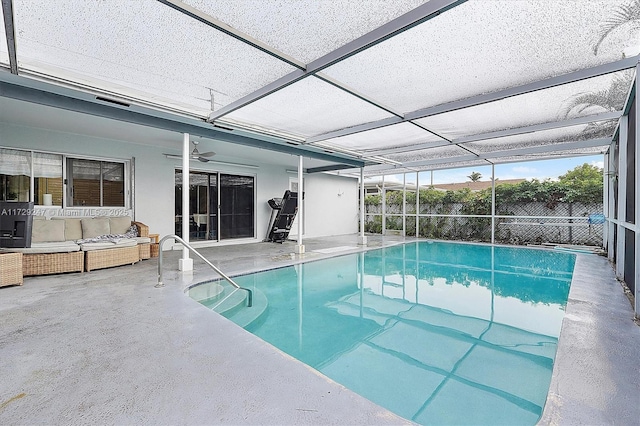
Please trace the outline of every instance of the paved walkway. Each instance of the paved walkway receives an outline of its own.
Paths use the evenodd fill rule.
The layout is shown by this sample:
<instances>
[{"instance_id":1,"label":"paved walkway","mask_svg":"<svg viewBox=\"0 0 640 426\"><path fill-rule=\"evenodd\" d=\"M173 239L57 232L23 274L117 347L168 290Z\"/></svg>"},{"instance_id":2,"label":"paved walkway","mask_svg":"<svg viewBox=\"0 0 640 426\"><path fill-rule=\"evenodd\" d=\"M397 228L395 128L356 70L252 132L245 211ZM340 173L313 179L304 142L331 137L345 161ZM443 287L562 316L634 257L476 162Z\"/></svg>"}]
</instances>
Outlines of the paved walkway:
<instances>
[{"instance_id":1,"label":"paved walkway","mask_svg":"<svg viewBox=\"0 0 640 426\"><path fill-rule=\"evenodd\" d=\"M0 424L350 424L405 424L409 423L325 377L185 296L182 289L216 275L196 259L196 271L185 275L175 270L180 252L165 252L164 289L153 288L157 280L157 259L150 259L134 265L82 273L27 278L23 287L0 287ZM640 328L631 321L632 310L604 258L581 254L562 331L550 396L542 422L557 424L631 424L640 417L638 361L640 357ZM305 240L307 255L292 255L294 243L277 244L263 243L202 249L203 254L230 275L260 270L359 250L356 235ZM395 244L403 240L399 237L370 237L370 247Z\"/></svg>"}]
</instances>

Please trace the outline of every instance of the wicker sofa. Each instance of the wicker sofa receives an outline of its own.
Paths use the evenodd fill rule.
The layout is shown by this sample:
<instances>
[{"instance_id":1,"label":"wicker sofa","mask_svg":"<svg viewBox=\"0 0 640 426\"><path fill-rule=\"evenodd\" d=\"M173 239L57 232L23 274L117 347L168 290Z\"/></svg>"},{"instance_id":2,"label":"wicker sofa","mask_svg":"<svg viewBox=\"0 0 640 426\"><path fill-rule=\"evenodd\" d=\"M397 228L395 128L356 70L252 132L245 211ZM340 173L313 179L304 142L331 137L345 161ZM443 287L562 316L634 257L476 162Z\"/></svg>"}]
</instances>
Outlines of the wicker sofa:
<instances>
[{"instance_id":1,"label":"wicker sofa","mask_svg":"<svg viewBox=\"0 0 640 426\"><path fill-rule=\"evenodd\" d=\"M127 216L120 217L98 217L94 218L56 217L49 219L42 217L35 217L33 222L31 247L4 249L6 251L23 253L23 276L51 274L67 272L80 272L134 263L150 257L150 240L148 227L142 223L133 221ZM109 240L101 240L97 237L108 235L121 235L126 233L133 224L138 232L138 237L120 238ZM93 238L96 241L86 241Z\"/></svg>"}]
</instances>

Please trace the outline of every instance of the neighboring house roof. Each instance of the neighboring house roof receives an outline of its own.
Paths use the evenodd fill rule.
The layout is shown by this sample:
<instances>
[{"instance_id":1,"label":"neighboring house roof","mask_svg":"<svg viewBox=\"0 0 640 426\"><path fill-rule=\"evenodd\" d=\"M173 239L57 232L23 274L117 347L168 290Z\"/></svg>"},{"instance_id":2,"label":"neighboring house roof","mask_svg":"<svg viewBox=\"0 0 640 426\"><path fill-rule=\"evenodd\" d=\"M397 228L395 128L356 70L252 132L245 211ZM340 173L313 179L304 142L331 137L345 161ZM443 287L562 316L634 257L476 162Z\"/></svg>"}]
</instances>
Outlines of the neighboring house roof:
<instances>
[{"instance_id":1,"label":"neighboring house roof","mask_svg":"<svg viewBox=\"0 0 640 426\"><path fill-rule=\"evenodd\" d=\"M491 187L491 181L481 181L475 182L467 181L469 182L457 183L435 184L434 183L433 188L444 191L449 190L458 190L468 188L472 191L479 191ZM380 181L374 182L365 182L365 188L368 193L372 193L375 188L377 193L380 193L382 185ZM527 179L506 179L504 180L496 179L496 185L505 184L519 184ZM404 185L393 182L394 183L385 183L385 190L389 191L396 190L402 190ZM406 184L406 189L409 191L415 191L415 184ZM421 185L421 188L426 189L430 187L430 185Z\"/></svg>"},{"instance_id":2,"label":"neighboring house roof","mask_svg":"<svg viewBox=\"0 0 640 426\"><path fill-rule=\"evenodd\" d=\"M482 181L472 182L470 181L462 183L433 184L434 189L447 190L458 190L468 188L473 191L478 191L492 187L490 179L489 181ZM507 179L503 180L497 179L496 181L496 185L507 184L519 184L527 179Z\"/></svg>"}]
</instances>

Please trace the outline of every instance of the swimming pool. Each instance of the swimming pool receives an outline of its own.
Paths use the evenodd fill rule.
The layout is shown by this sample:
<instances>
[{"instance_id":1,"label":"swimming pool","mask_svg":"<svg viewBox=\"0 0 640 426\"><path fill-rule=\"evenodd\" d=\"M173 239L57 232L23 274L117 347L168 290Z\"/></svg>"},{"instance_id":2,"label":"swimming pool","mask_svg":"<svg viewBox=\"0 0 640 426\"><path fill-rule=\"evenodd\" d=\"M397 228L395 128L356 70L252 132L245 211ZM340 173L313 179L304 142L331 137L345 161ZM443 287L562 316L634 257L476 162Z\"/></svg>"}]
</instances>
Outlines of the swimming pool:
<instances>
[{"instance_id":1,"label":"swimming pool","mask_svg":"<svg viewBox=\"0 0 640 426\"><path fill-rule=\"evenodd\" d=\"M557 344L575 260L574 254L546 250L457 243L423 241L332 258L233 278L239 285L251 288L264 295L264 312L245 326L247 330L372 401L406 418L422 424L535 424L542 413L549 386ZM206 305L219 304L214 297L201 301ZM194 288L191 295L202 294L202 288Z\"/></svg>"}]
</instances>

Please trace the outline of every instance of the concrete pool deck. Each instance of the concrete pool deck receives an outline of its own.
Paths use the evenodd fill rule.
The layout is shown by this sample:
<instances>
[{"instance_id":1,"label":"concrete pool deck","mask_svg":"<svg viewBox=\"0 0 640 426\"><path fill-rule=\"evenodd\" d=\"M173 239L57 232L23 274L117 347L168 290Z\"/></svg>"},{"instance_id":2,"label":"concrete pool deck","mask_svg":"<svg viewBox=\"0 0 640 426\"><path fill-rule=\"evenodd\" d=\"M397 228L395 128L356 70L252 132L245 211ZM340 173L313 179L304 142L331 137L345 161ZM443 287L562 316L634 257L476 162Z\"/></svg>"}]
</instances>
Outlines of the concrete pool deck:
<instances>
[{"instance_id":1,"label":"concrete pool deck","mask_svg":"<svg viewBox=\"0 0 640 426\"><path fill-rule=\"evenodd\" d=\"M175 270L180 252L165 252L164 288L153 288L157 280L157 258L133 265L81 273L26 278L23 287L0 287L0 424L406 424L410 423L341 386L185 296L185 287L217 276L199 260L194 260L195 272L186 275ZM640 328L633 321L633 311L605 257L580 254L578 258L559 345L548 401L541 424L633 424L640 416ZM260 243L200 249L201 253L230 276L357 251L357 235L305 240L306 255L293 255L294 243ZM369 236L369 248L392 245L406 240L401 237Z\"/></svg>"}]
</instances>

